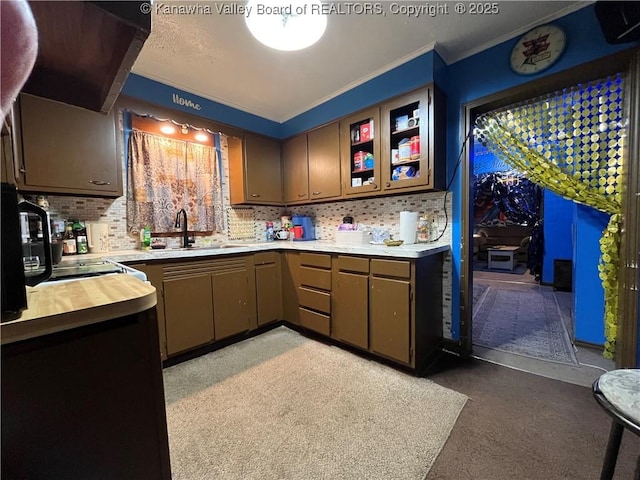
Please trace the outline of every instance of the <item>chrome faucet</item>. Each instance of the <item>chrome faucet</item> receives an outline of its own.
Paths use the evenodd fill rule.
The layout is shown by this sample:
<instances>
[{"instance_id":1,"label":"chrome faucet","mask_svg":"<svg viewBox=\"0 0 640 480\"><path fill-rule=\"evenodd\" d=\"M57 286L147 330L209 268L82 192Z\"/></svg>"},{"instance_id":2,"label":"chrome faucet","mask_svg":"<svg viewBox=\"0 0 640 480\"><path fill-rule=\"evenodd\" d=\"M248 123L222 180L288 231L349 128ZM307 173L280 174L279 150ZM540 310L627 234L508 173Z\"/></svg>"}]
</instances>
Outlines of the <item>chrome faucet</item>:
<instances>
[{"instance_id":1,"label":"chrome faucet","mask_svg":"<svg viewBox=\"0 0 640 480\"><path fill-rule=\"evenodd\" d=\"M189 248L193 242L189 240L188 233L188 229L187 214L184 209L180 209L177 213L175 223L175 228L182 228L183 236L183 243L182 248ZM183 216L183 221L181 224L181 219L180 217L181 213Z\"/></svg>"}]
</instances>

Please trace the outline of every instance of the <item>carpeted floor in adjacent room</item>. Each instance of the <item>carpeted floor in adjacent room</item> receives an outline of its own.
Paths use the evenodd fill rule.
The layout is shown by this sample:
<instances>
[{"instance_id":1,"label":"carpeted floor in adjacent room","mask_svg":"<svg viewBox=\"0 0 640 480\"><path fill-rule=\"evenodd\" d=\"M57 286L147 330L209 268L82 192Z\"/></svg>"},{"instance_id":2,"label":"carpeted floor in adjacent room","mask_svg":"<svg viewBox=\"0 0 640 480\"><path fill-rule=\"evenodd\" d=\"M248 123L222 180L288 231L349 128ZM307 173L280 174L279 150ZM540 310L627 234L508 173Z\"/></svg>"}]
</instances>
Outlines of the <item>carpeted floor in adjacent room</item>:
<instances>
[{"instance_id":1,"label":"carpeted floor in adjacent room","mask_svg":"<svg viewBox=\"0 0 640 480\"><path fill-rule=\"evenodd\" d=\"M469 399L444 447L426 478L430 480L594 480L599 478L611 424L610 419L593 398L589 388L554 380L474 359L464 360L445 354L427 376L434 382L467 395ZM622 439L614 480L631 480L640 450L640 438L626 431Z\"/></svg>"}]
</instances>

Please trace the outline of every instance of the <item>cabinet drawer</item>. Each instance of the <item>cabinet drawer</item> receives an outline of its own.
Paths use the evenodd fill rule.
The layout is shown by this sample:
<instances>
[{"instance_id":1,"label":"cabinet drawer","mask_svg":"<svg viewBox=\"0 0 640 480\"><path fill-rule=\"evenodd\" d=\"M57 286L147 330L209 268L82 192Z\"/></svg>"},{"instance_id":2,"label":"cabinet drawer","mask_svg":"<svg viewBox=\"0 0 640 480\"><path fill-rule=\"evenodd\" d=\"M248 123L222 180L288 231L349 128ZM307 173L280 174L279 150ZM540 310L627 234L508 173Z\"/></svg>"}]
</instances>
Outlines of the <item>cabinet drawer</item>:
<instances>
[{"instance_id":1,"label":"cabinet drawer","mask_svg":"<svg viewBox=\"0 0 640 480\"><path fill-rule=\"evenodd\" d=\"M330 316L308 310L304 308L300 307L299 310L300 324L319 333L329 336L330 334Z\"/></svg>"},{"instance_id":2,"label":"cabinet drawer","mask_svg":"<svg viewBox=\"0 0 640 480\"><path fill-rule=\"evenodd\" d=\"M337 264L340 271L344 271L360 273L369 273L369 259L365 258L345 256L338 256L337 260Z\"/></svg>"},{"instance_id":3,"label":"cabinet drawer","mask_svg":"<svg viewBox=\"0 0 640 480\"><path fill-rule=\"evenodd\" d=\"M329 314L330 313L331 297L329 293L314 290L303 287L299 287L299 305L302 307L306 307Z\"/></svg>"},{"instance_id":4,"label":"cabinet drawer","mask_svg":"<svg viewBox=\"0 0 640 480\"><path fill-rule=\"evenodd\" d=\"M268 264L277 263L279 258L280 252L261 252L254 255L254 265L261 265Z\"/></svg>"},{"instance_id":5,"label":"cabinet drawer","mask_svg":"<svg viewBox=\"0 0 640 480\"><path fill-rule=\"evenodd\" d=\"M317 267L329 269L331 268L331 255L308 253L302 252L300 255L300 261L301 265Z\"/></svg>"},{"instance_id":6,"label":"cabinet drawer","mask_svg":"<svg viewBox=\"0 0 640 480\"><path fill-rule=\"evenodd\" d=\"M300 270L300 284L329 291L331 290L331 272L328 270L323 270L315 268L301 267Z\"/></svg>"},{"instance_id":7,"label":"cabinet drawer","mask_svg":"<svg viewBox=\"0 0 640 480\"><path fill-rule=\"evenodd\" d=\"M403 278L410 278L411 274L411 265L409 261L398 261L390 260L372 259L370 264L371 268L371 273L375 275Z\"/></svg>"}]
</instances>

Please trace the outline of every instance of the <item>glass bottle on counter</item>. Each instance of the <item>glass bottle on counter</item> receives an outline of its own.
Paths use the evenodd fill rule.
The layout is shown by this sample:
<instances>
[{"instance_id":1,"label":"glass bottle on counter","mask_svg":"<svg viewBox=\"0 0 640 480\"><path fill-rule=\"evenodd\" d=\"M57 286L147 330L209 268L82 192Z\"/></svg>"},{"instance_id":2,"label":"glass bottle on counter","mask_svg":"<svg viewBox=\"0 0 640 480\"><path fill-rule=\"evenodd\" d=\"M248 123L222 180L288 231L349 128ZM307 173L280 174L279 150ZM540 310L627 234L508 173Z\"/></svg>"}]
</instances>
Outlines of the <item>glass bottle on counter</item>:
<instances>
[{"instance_id":1,"label":"glass bottle on counter","mask_svg":"<svg viewBox=\"0 0 640 480\"><path fill-rule=\"evenodd\" d=\"M275 239L275 235L273 222L266 222L266 240L268 241L272 241Z\"/></svg>"},{"instance_id":2,"label":"glass bottle on counter","mask_svg":"<svg viewBox=\"0 0 640 480\"><path fill-rule=\"evenodd\" d=\"M65 227L65 232L62 239L63 245L63 255L73 255L77 253L76 237L73 232L73 225L69 222Z\"/></svg>"},{"instance_id":3,"label":"glass bottle on counter","mask_svg":"<svg viewBox=\"0 0 640 480\"><path fill-rule=\"evenodd\" d=\"M426 216L420 216L417 225L417 243L427 243L430 239L430 224Z\"/></svg>"}]
</instances>

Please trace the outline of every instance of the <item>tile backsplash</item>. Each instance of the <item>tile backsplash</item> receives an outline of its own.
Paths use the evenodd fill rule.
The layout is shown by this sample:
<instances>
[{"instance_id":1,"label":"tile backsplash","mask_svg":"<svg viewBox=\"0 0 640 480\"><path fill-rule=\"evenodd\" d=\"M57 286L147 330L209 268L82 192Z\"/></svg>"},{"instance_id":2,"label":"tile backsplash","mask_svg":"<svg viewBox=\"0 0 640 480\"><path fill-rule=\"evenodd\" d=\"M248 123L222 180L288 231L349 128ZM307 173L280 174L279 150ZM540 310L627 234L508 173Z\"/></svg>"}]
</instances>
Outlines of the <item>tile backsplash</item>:
<instances>
[{"instance_id":1,"label":"tile backsplash","mask_svg":"<svg viewBox=\"0 0 640 480\"><path fill-rule=\"evenodd\" d=\"M279 228L281 215L305 215L313 217L317 239L333 241L335 232L345 216L352 216L355 222L372 227L383 227L395 236L399 235L400 211L412 211L432 215L436 218L439 233L444 231L440 241L451 244L451 227L452 195L444 192L430 192L334 202L287 208L275 207L254 207L237 209L229 206L229 173L227 157L223 155L223 190L225 206L225 231L206 237L196 236L196 245L210 241L219 242L236 239L241 228L243 239L247 240L247 219L254 219L254 241L265 241L266 221L273 221ZM126 196L113 199L69 196L49 195L49 212L52 220L75 219L108 222L110 231L109 241L111 250L127 250L139 248L139 234L128 231L126 223ZM452 263L450 252L445 258L443 277L443 330L445 338L451 338ZM169 247L179 247L182 235L176 229L176 236L165 239Z\"/></svg>"}]
</instances>

